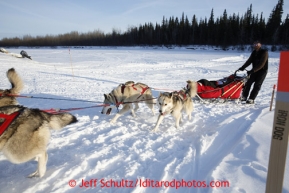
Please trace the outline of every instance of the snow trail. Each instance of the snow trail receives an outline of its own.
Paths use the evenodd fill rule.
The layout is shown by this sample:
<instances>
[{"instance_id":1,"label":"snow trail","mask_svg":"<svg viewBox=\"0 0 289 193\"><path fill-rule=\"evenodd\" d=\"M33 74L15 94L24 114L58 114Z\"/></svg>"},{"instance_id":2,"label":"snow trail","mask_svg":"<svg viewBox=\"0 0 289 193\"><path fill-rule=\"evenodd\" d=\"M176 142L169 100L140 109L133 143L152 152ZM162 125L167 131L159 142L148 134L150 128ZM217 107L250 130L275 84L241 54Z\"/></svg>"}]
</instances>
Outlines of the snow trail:
<instances>
[{"instance_id":1,"label":"snow trail","mask_svg":"<svg viewBox=\"0 0 289 193\"><path fill-rule=\"evenodd\" d=\"M142 102L135 118L128 113L123 116L114 124L109 124L110 119L116 114L115 108L110 116L101 114L101 108L93 108L71 111L78 118L79 122L68 126L58 132L53 132L48 148L48 156L47 171L44 177L29 179L25 177L35 169L36 162L32 161L17 165L10 163L0 152L0 188L0 192L122 192L148 193L155 192L200 192L204 193L217 192L265 192L270 143L274 111L269 112L269 107L273 85L276 84L279 62L279 53L269 52L269 71L259 95L254 106L242 105L233 102L222 104L204 104L194 100L195 108L190 122L185 115L179 129L174 128L174 120L172 116L167 116L161 124L158 132L151 132L156 122L158 115L153 116L148 108ZM121 83L131 80L144 83L159 90L153 90L153 95L157 97L161 89L178 90L186 86L186 80L197 80L205 78L211 80L223 78L235 72L245 61L251 52L225 51L209 49L191 50L183 48L166 49L162 48L122 48L96 47L81 49L70 49L71 60L67 49L28 49L27 52L32 56L33 60L16 58L10 55L0 54L0 71L3 78L9 68L14 67L24 80L25 87L21 95L50 98L88 100L96 103L77 101L53 100L30 98L18 98L19 103L25 106L42 109L59 108L63 109L93 106L102 103L104 99L103 94L108 93ZM212 181L228 181L231 186L218 188L204 187L182 187L177 189L173 187L139 187L141 181L149 180L170 182L174 180L195 181L210 183ZM101 187L100 180L112 180L116 181L127 180L134 182L134 187ZM98 179L97 187L80 188L82 180ZM287 163L283 192L289 193L288 167ZM5 89L11 87L4 77L0 83L0 87ZM70 180L76 180L76 187L69 187ZM21 48L8 50L14 53L21 52ZM154 111L158 112L157 106Z\"/></svg>"}]
</instances>

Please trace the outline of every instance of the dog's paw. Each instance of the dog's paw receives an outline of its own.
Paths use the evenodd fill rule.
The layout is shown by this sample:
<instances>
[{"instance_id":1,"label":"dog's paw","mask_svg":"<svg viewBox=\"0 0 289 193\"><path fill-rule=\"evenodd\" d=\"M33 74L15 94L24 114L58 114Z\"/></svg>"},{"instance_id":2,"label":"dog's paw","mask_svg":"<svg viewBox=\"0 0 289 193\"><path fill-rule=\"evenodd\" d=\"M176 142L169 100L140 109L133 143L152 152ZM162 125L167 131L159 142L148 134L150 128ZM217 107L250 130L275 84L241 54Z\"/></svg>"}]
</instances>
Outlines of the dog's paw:
<instances>
[{"instance_id":1,"label":"dog's paw","mask_svg":"<svg viewBox=\"0 0 289 193\"><path fill-rule=\"evenodd\" d=\"M129 114L133 117L136 117L136 115L132 113Z\"/></svg>"},{"instance_id":2,"label":"dog's paw","mask_svg":"<svg viewBox=\"0 0 289 193\"><path fill-rule=\"evenodd\" d=\"M134 117L135 119L136 115L135 112L134 112L129 113L133 116L131 117Z\"/></svg>"},{"instance_id":3,"label":"dog's paw","mask_svg":"<svg viewBox=\"0 0 289 193\"><path fill-rule=\"evenodd\" d=\"M36 170L36 171L27 176L27 178L29 178L40 177L39 174L38 170Z\"/></svg>"},{"instance_id":4,"label":"dog's paw","mask_svg":"<svg viewBox=\"0 0 289 193\"><path fill-rule=\"evenodd\" d=\"M150 131L151 132L157 132L158 128L155 128Z\"/></svg>"}]
</instances>

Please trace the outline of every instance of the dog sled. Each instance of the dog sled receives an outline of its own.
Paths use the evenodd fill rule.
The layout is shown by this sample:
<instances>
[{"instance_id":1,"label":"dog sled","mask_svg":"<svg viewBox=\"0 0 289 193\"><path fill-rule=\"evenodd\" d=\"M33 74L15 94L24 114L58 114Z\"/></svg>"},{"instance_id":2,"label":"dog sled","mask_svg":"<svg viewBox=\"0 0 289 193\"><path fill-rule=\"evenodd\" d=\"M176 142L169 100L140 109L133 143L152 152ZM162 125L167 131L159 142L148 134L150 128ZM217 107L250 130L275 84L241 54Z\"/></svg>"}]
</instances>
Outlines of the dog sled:
<instances>
[{"instance_id":1,"label":"dog sled","mask_svg":"<svg viewBox=\"0 0 289 193\"><path fill-rule=\"evenodd\" d=\"M235 71L235 73L229 76L219 80L211 81L204 79L197 81L198 85L197 94L197 98L203 102L206 101L212 102L215 101L225 102L229 100L232 100L239 101L241 94L248 77L247 75L242 76L238 76Z\"/></svg>"}]
</instances>

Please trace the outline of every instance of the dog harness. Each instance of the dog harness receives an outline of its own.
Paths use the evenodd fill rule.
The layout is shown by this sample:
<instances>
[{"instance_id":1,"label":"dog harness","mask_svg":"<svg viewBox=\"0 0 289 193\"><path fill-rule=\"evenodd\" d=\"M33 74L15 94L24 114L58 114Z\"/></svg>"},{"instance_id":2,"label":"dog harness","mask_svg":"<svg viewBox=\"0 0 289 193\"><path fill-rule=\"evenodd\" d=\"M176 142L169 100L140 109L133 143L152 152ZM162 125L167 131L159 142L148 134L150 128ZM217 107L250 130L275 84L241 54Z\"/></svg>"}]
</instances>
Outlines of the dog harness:
<instances>
[{"instance_id":1,"label":"dog harness","mask_svg":"<svg viewBox=\"0 0 289 193\"><path fill-rule=\"evenodd\" d=\"M8 96L10 95L5 94L5 90L4 92L0 93L0 97Z\"/></svg>"},{"instance_id":2,"label":"dog harness","mask_svg":"<svg viewBox=\"0 0 289 193\"><path fill-rule=\"evenodd\" d=\"M144 94L149 87L148 86L144 87L140 86L142 90L141 89L140 96ZM122 83L121 89L121 93L124 94L124 90L127 85L123 84ZM135 90L137 91L138 90L135 86L135 84L132 84L131 87Z\"/></svg>"},{"instance_id":3,"label":"dog harness","mask_svg":"<svg viewBox=\"0 0 289 193\"><path fill-rule=\"evenodd\" d=\"M22 110L18 110L20 111L17 111L9 115L0 113L0 119L4 119L5 120L1 123L0 124L0 137L4 132L17 117L21 114Z\"/></svg>"},{"instance_id":4,"label":"dog harness","mask_svg":"<svg viewBox=\"0 0 289 193\"><path fill-rule=\"evenodd\" d=\"M140 86L142 90L141 90L140 94L137 99L139 99L149 88L148 86L144 87ZM123 103L124 102L118 102L117 98L114 94L113 96L115 100L115 104L118 109L119 105ZM126 86L127 88L127 85L123 84L121 84L121 93L124 94L124 90ZM130 85L133 89L137 91L138 90L135 86L135 84L131 84L133 85Z\"/></svg>"},{"instance_id":5,"label":"dog harness","mask_svg":"<svg viewBox=\"0 0 289 193\"><path fill-rule=\"evenodd\" d=\"M10 90L6 89L5 90L1 90L0 93L0 97L13 97L18 96L16 94L12 94L11 95ZM13 83L12 85L12 89L14 87Z\"/></svg>"},{"instance_id":6,"label":"dog harness","mask_svg":"<svg viewBox=\"0 0 289 193\"><path fill-rule=\"evenodd\" d=\"M176 96L183 101L186 100L187 96L188 93L186 91L182 90L180 91L176 91L172 93L175 97Z\"/></svg>"}]
</instances>

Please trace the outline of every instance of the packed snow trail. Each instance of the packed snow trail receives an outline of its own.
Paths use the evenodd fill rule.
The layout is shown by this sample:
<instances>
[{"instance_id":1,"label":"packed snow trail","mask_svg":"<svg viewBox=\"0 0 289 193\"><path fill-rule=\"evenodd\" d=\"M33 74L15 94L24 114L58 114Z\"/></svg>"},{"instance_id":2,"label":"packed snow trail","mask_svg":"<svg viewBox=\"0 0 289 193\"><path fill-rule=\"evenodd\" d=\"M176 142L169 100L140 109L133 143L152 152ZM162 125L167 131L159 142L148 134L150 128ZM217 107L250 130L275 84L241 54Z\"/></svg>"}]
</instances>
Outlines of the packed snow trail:
<instances>
[{"instance_id":1,"label":"packed snow trail","mask_svg":"<svg viewBox=\"0 0 289 193\"><path fill-rule=\"evenodd\" d=\"M174 128L174 119L170 116L166 116L160 127L158 132L151 132L157 120L158 115L152 116L151 111L142 103L134 119L128 112L114 124L109 123L116 110L109 116L101 114L101 108L93 108L71 111L78 118L79 122L68 126L58 132L53 132L48 148L48 158L47 171L44 177L29 179L25 177L35 169L36 162L32 161L18 165L10 163L0 152L0 192L133 192L137 193L142 192L194 192L208 193L215 192L264 192L265 188L274 111L269 112L269 107L273 85L276 84L279 62L279 53L269 52L269 71L261 90L256 100L256 105L251 106L232 103L216 104L204 104L194 100L195 108L190 122L185 115L179 129ZM18 58L5 54L0 54L0 68L3 79L0 83L0 89L10 88L5 72L13 66L24 80L25 87L21 95L50 98L95 101L95 103L88 103L81 101L52 100L31 98L18 98L19 103L27 107L45 109L58 108L62 109L84 107L100 104L104 101L103 94L108 93L121 83L131 80L144 83L153 88L174 90L178 90L186 86L186 80L198 80L202 79L215 80L225 77L235 72L245 61L250 56L250 51L241 52L234 50L224 52L208 47L193 50L184 48L167 49L163 48L124 48L97 47L81 49L70 49L70 57L68 50L63 48L51 49L31 49L27 50L34 60ZM200 183L204 181L208 184L212 181L223 182L230 182L228 187L179 187L141 187L140 181L150 180L167 182L176 181L195 181ZM120 182L126 180L134 183L134 187L102 187L100 180ZM283 192L289 193L288 161L287 163ZM95 188L93 182L90 187L80 187L84 181L91 182L98 180ZM9 49L10 52L19 53L20 49ZM160 91L155 89L152 94L157 97ZM70 186L75 182L75 187ZM154 111L158 112L157 106Z\"/></svg>"}]
</instances>

